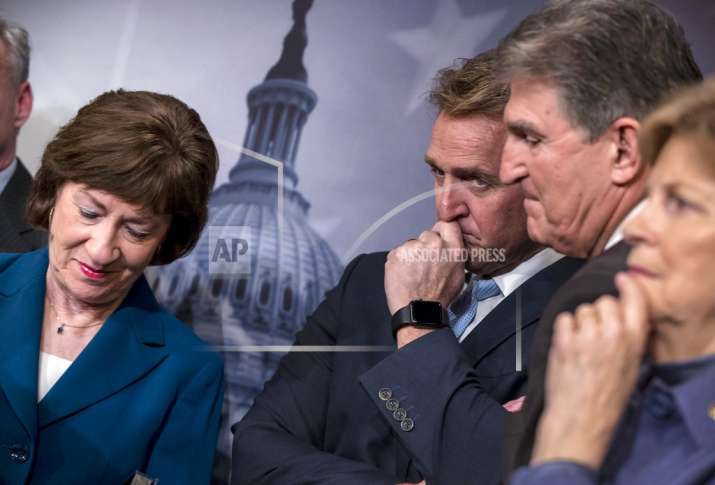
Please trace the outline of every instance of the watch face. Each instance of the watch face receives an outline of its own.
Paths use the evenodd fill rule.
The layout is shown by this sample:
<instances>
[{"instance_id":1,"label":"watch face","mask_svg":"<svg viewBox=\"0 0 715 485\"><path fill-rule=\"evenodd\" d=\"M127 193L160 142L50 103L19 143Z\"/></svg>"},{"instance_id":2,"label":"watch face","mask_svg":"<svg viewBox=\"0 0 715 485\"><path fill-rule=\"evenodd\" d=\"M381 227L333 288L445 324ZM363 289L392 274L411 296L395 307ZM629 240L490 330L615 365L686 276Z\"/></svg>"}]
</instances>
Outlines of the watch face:
<instances>
[{"instance_id":1,"label":"watch face","mask_svg":"<svg viewBox=\"0 0 715 485\"><path fill-rule=\"evenodd\" d=\"M413 301L411 304L412 320L416 322L431 323L438 323L442 322L441 307L440 303L432 301Z\"/></svg>"}]
</instances>

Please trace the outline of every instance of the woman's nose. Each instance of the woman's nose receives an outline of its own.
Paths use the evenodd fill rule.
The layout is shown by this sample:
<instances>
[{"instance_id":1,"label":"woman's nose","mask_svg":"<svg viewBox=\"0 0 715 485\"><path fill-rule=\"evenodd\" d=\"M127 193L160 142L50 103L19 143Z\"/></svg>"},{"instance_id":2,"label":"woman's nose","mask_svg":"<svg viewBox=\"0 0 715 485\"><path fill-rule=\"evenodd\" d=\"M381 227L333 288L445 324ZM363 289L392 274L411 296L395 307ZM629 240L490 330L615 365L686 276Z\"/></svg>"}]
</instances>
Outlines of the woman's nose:
<instances>
[{"instance_id":1,"label":"woman's nose","mask_svg":"<svg viewBox=\"0 0 715 485\"><path fill-rule=\"evenodd\" d=\"M88 255L91 259L91 263L101 266L107 266L116 260L119 255L119 249L116 243L116 231L108 224L100 224L94 227L90 238L85 244Z\"/></svg>"}]
</instances>

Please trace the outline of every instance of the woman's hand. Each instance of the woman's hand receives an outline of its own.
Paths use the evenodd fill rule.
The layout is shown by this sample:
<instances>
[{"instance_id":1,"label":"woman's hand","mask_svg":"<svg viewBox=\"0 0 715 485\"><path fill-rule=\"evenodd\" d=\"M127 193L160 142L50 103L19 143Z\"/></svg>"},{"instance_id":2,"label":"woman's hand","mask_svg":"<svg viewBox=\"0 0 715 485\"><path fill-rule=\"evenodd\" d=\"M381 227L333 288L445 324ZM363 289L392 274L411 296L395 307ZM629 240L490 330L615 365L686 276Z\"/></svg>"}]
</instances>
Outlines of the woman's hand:
<instances>
[{"instance_id":1,"label":"woman's hand","mask_svg":"<svg viewBox=\"0 0 715 485\"><path fill-rule=\"evenodd\" d=\"M572 461L597 469L601 466L615 429L635 385L649 333L648 311L644 296L634 280L626 274L621 273L616 276L616 284L620 292L620 299L604 295L594 303L579 306L574 314L565 313L558 316L554 325L554 332L547 370L545 408L538 429L532 464L558 459Z\"/></svg>"}]
</instances>

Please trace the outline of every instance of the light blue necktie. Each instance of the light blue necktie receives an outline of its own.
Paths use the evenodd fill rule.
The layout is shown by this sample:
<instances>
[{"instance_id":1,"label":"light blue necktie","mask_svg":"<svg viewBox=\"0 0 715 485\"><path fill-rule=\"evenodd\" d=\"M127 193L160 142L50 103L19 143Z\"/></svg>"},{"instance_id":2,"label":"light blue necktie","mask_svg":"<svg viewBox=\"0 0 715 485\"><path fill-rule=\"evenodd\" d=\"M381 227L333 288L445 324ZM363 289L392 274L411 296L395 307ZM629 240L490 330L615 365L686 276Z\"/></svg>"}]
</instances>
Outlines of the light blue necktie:
<instances>
[{"instance_id":1,"label":"light blue necktie","mask_svg":"<svg viewBox=\"0 0 715 485\"><path fill-rule=\"evenodd\" d=\"M479 302L488 298L500 295L501 293L500 289L492 278L478 280L476 277L472 277L467 287L462 293L448 308L448 313L452 330L458 339L475 318Z\"/></svg>"}]
</instances>

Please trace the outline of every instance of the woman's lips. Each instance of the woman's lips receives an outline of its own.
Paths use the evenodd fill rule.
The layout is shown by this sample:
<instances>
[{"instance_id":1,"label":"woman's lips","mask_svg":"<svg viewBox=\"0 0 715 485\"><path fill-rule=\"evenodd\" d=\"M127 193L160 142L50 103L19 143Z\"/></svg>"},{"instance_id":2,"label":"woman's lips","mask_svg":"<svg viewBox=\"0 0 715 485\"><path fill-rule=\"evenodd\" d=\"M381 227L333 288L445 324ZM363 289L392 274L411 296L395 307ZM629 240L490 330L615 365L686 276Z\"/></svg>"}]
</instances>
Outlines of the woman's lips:
<instances>
[{"instance_id":1,"label":"woman's lips","mask_svg":"<svg viewBox=\"0 0 715 485\"><path fill-rule=\"evenodd\" d=\"M656 276L655 274L648 270L639 266L635 265L628 265L628 273L635 275L638 275L647 277L651 278Z\"/></svg>"},{"instance_id":2,"label":"woman's lips","mask_svg":"<svg viewBox=\"0 0 715 485\"><path fill-rule=\"evenodd\" d=\"M108 275L107 271L98 270L91 267L79 261L80 268L83 274L87 277L91 279L96 281L104 279Z\"/></svg>"}]
</instances>

